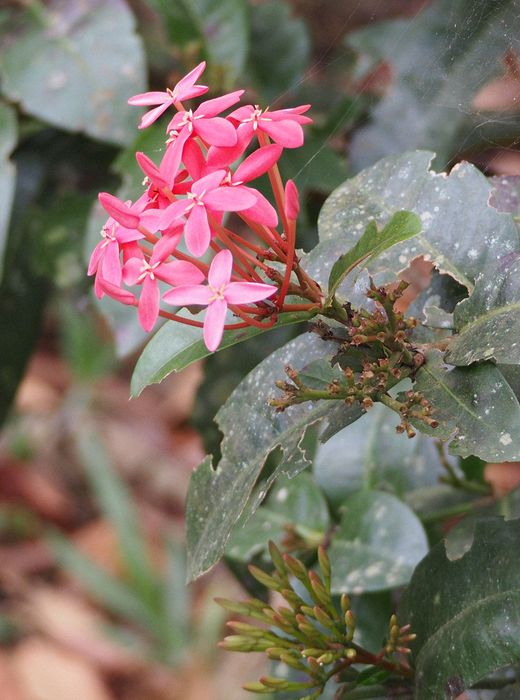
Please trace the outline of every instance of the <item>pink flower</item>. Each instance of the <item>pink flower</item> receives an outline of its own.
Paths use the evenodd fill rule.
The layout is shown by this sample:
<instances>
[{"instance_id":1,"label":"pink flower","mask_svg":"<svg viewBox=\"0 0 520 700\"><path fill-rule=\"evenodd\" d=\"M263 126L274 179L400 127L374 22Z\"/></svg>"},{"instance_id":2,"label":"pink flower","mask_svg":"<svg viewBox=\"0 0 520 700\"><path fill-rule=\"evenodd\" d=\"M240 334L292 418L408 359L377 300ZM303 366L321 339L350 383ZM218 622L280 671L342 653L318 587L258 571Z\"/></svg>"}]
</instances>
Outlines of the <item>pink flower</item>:
<instances>
[{"instance_id":1,"label":"pink flower","mask_svg":"<svg viewBox=\"0 0 520 700\"><path fill-rule=\"evenodd\" d=\"M99 281L104 280L117 287L121 286L122 276L122 268L120 258L120 250L126 244L143 238L142 234L133 229L122 227L111 216L101 230L102 239L96 246L91 255L88 268L88 275L96 274L95 292L99 299L103 296L103 289Z\"/></svg>"},{"instance_id":2,"label":"pink flower","mask_svg":"<svg viewBox=\"0 0 520 700\"><path fill-rule=\"evenodd\" d=\"M168 146L161 165L161 171L167 173L171 179L175 177L179 168L187 141L194 136L198 136L207 143L214 146L231 147L237 144L237 135L233 123L216 115L237 103L244 91L240 90L217 98L203 102L193 113L192 110L178 112L169 123L167 130L169 137Z\"/></svg>"},{"instance_id":3,"label":"pink flower","mask_svg":"<svg viewBox=\"0 0 520 700\"><path fill-rule=\"evenodd\" d=\"M299 201L299 195L296 186L292 180L288 180L285 187L285 213L288 220L296 221L299 215L300 208Z\"/></svg>"},{"instance_id":4,"label":"pink flower","mask_svg":"<svg viewBox=\"0 0 520 700\"><path fill-rule=\"evenodd\" d=\"M231 186L245 193L252 194L256 199L255 204L242 212L252 220L271 227L278 226L278 217L276 211L271 204L257 189L245 186L244 183L258 178L270 169L278 160L282 152L282 147L276 144L273 144L259 148L246 158L238 167L234 173L229 172L224 180Z\"/></svg>"},{"instance_id":5,"label":"pink flower","mask_svg":"<svg viewBox=\"0 0 520 700\"><path fill-rule=\"evenodd\" d=\"M141 106L159 105L146 113L142 118L139 125L140 129L148 127L153 123L166 111L169 106L173 106L176 102L200 96L208 91L208 87L201 85L195 85L196 80L200 77L206 66L205 62L202 62L176 84L173 90L168 89L164 92L149 92L136 95L127 100L130 105Z\"/></svg>"},{"instance_id":6,"label":"pink flower","mask_svg":"<svg viewBox=\"0 0 520 700\"><path fill-rule=\"evenodd\" d=\"M293 108L272 111L262 110L257 106L248 105L239 108L230 114L228 118L239 123L239 130L245 132L250 140L258 129L268 135L273 141L286 148L296 148L302 146L304 141L304 136L301 124L311 123L312 119L301 114L309 109L311 105L303 105Z\"/></svg>"},{"instance_id":7,"label":"pink flower","mask_svg":"<svg viewBox=\"0 0 520 700\"><path fill-rule=\"evenodd\" d=\"M210 351L216 350L221 341L223 333L228 304L245 304L260 301L271 296L277 291L277 287L261 283L237 282L231 282L233 258L229 250L222 250L214 257L208 272L208 286L199 284L180 286L166 293L163 298L166 302L176 306L197 305L207 306L203 327L203 335L205 344Z\"/></svg>"},{"instance_id":8,"label":"pink flower","mask_svg":"<svg viewBox=\"0 0 520 700\"><path fill-rule=\"evenodd\" d=\"M145 192L133 205L130 200L123 202L115 196L105 192L101 192L98 196L100 203L110 216L122 226L127 229L133 230L137 230L142 226L154 230L158 230L157 226L160 215L159 209L144 209L151 201Z\"/></svg>"},{"instance_id":9,"label":"pink flower","mask_svg":"<svg viewBox=\"0 0 520 700\"><path fill-rule=\"evenodd\" d=\"M125 262L123 270L123 279L127 285L142 285L142 289L138 304L138 317L143 328L148 332L153 328L159 314L160 298L159 280L175 285L197 284L204 279L204 275L196 266L189 262L181 261L165 262L166 259L176 247L179 240L181 231L179 230L178 235L164 236L155 244L153 252L149 260L146 260L144 255L140 249L136 250L136 255Z\"/></svg>"},{"instance_id":10,"label":"pink flower","mask_svg":"<svg viewBox=\"0 0 520 700\"><path fill-rule=\"evenodd\" d=\"M163 212L159 224L160 231L169 228L177 218L185 215L187 219L184 231L187 248L192 255L199 257L205 253L209 246L211 238L211 231L208 219L208 211L238 211L250 208L255 204L256 198L254 194L237 188L219 186L225 174L225 170L219 170L194 182L191 187L191 191L187 193L187 199L179 200L169 205Z\"/></svg>"}]
</instances>

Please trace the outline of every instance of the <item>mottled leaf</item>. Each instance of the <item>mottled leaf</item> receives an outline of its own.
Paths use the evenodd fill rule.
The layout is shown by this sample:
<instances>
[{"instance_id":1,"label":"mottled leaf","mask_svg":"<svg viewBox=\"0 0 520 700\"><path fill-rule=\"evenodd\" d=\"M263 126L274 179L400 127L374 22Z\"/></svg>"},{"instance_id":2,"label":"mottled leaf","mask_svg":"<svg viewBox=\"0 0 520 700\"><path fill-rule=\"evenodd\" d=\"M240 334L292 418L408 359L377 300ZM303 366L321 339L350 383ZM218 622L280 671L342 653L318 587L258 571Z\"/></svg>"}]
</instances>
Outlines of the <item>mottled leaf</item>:
<instances>
[{"instance_id":1,"label":"mottled leaf","mask_svg":"<svg viewBox=\"0 0 520 700\"><path fill-rule=\"evenodd\" d=\"M0 102L0 281L2 277L3 263L3 255L6 242L11 210L15 187L15 165L8 159L15 146L17 137L17 127L15 114L13 110Z\"/></svg>"},{"instance_id":2,"label":"mottled leaf","mask_svg":"<svg viewBox=\"0 0 520 700\"><path fill-rule=\"evenodd\" d=\"M488 204L491 187L484 176L472 165L465 163L456 166L448 176L432 172L428 167L432 154L424 152L411 152L398 156L388 157L343 184L332 193L323 206L319 220L320 243L306 258L305 265L321 284L325 284L334 261L353 245L371 220L381 223L386 222L397 206L416 213L422 221L422 232L411 240L395 245L380 255L366 267L371 274L385 269L396 273L406 268L414 258L422 256L471 290L475 279L488 262L508 255L519 248L519 236L511 215L499 212ZM352 286L351 274L338 291L347 295Z\"/></svg>"},{"instance_id":3,"label":"mottled leaf","mask_svg":"<svg viewBox=\"0 0 520 700\"><path fill-rule=\"evenodd\" d=\"M228 557L246 562L266 549L268 539L280 544L288 532L287 527L311 546L317 546L323 539L330 522L328 508L322 492L310 474L303 473L292 479L280 478L269 495L268 499L244 524L238 523L230 539L226 552Z\"/></svg>"},{"instance_id":4,"label":"mottled leaf","mask_svg":"<svg viewBox=\"0 0 520 700\"><path fill-rule=\"evenodd\" d=\"M417 637L412 644L416 674L415 697L419 700L454 698L467 688L493 672L518 660L520 653L520 581L518 559L511 555L520 547L520 520L504 521L498 518L488 518L477 523L472 548L461 557L451 561L447 558L444 542L437 544L415 570L409 587L403 618L410 622Z\"/></svg>"},{"instance_id":5,"label":"mottled leaf","mask_svg":"<svg viewBox=\"0 0 520 700\"><path fill-rule=\"evenodd\" d=\"M187 532L189 555L189 578L195 578L211 567L221 556L233 527L247 505L249 512L253 512L276 477L282 473L293 476L309 465L309 460L301 449L301 442L308 427L322 422L334 406L334 402L303 403L278 414L267 402L278 393L274 385L287 363L299 369L313 360L323 358L330 350L327 344L316 336L304 334L286 344L267 358L241 382L217 414L216 421L224 435L221 445L222 458L216 467L212 466L211 459L207 458L193 473L188 496L187 511ZM267 480L264 488L253 502L248 501L267 458L277 447L282 461ZM343 426L357 419L362 411L355 405L351 407L343 406Z\"/></svg>"},{"instance_id":6,"label":"mottled leaf","mask_svg":"<svg viewBox=\"0 0 520 700\"><path fill-rule=\"evenodd\" d=\"M331 539L331 544L328 551L332 567L332 589L334 593L352 592L357 593L395 588L408 582L415 566L428 551L426 535L418 518L404 503L389 493L375 491L361 491L348 497L343 503L341 520Z\"/></svg>"},{"instance_id":7,"label":"mottled leaf","mask_svg":"<svg viewBox=\"0 0 520 700\"><path fill-rule=\"evenodd\" d=\"M418 216L410 212L400 211L393 215L389 222L380 231L373 220L369 222L364 232L351 249L340 257L333 265L330 273L328 286L329 298L333 297L340 284L353 269L365 261L370 262L384 251L397 243L407 240L417 235L421 230L421 222Z\"/></svg>"},{"instance_id":8,"label":"mottled leaf","mask_svg":"<svg viewBox=\"0 0 520 700\"><path fill-rule=\"evenodd\" d=\"M153 383L158 383L172 372L180 371L194 362L211 354L206 347L202 339L202 329L175 322L167 322L155 335L146 346L137 363L132 377L131 390L132 396L137 396L147 386ZM219 349L221 350L249 339L269 330L252 327L242 329L225 331ZM305 320L305 315L299 312L293 312L280 315L276 327L294 324Z\"/></svg>"},{"instance_id":9,"label":"mottled leaf","mask_svg":"<svg viewBox=\"0 0 520 700\"><path fill-rule=\"evenodd\" d=\"M434 485L442 471L437 453L432 440L426 436L419 434L412 440L396 432L395 427L399 421L395 413L381 404L377 404L364 416L332 437L327 442L319 444L314 461L314 472L316 480L335 507L349 495L362 488L373 488L389 491L400 497L413 490Z\"/></svg>"},{"instance_id":10,"label":"mottled leaf","mask_svg":"<svg viewBox=\"0 0 520 700\"><path fill-rule=\"evenodd\" d=\"M449 443L451 453L464 457L475 455L488 462L520 461L520 406L515 395L498 368L488 362L468 367L450 367L443 364L441 351L433 350L427 356L427 362L418 370L414 389L422 394L434 408L434 417L439 423L438 428L430 428L419 420L413 421L415 428Z\"/></svg>"},{"instance_id":11,"label":"mottled leaf","mask_svg":"<svg viewBox=\"0 0 520 700\"><path fill-rule=\"evenodd\" d=\"M350 155L354 166L359 169L375 162L380 158L412 148L435 148L442 168L455 155L480 142L486 145L500 136L502 140L518 137L518 121L514 119L492 119L490 113L481 114L472 101L484 85L503 73L502 58L515 42L520 26L520 21L515 0L437 0L414 18L374 24L348 37L348 44L373 60L372 65L382 60L388 63L392 74L392 80L382 99L372 112L371 123L354 134Z\"/></svg>"},{"instance_id":12,"label":"mottled leaf","mask_svg":"<svg viewBox=\"0 0 520 700\"><path fill-rule=\"evenodd\" d=\"M490 204L502 212L510 213L516 216L520 216L520 176L496 176L488 179L492 187L492 194L490 200Z\"/></svg>"},{"instance_id":13,"label":"mottled leaf","mask_svg":"<svg viewBox=\"0 0 520 700\"><path fill-rule=\"evenodd\" d=\"M251 43L248 61L248 71L251 76L251 81L266 101L271 101L285 92L298 86L303 77L310 58L310 37L303 19L292 16L290 7L284 2L272 1L251 6Z\"/></svg>"},{"instance_id":14,"label":"mottled leaf","mask_svg":"<svg viewBox=\"0 0 520 700\"><path fill-rule=\"evenodd\" d=\"M477 279L474 291L470 297L459 303L454 312L454 320L457 333L451 339L446 358L451 364L466 365L482 360L494 359L497 363L512 364L520 364L520 251L493 265L488 266Z\"/></svg>"},{"instance_id":15,"label":"mottled leaf","mask_svg":"<svg viewBox=\"0 0 520 700\"><path fill-rule=\"evenodd\" d=\"M32 4L32 9L21 11L14 17L10 34L5 36L0 48L0 70L3 91L9 99L20 103L24 111L65 130L80 131L99 139L119 144L128 143L134 135L138 120L136 110L127 104L127 98L145 89L145 64L141 40L135 32L135 21L127 5L121 0L95 0L85 3L80 0L52 0L47 3Z\"/></svg>"}]
</instances>

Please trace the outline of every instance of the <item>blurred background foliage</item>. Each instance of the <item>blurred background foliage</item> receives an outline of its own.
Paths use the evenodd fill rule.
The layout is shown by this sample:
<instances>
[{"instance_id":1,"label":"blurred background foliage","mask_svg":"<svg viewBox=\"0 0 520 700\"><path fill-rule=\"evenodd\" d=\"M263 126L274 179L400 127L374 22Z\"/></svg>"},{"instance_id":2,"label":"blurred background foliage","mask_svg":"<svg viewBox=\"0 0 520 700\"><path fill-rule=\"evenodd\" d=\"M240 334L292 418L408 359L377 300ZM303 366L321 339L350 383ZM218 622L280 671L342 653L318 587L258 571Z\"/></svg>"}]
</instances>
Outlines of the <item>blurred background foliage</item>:
<instances>
[{"instance_id":1,"label":"blurred background foliage","mask_svg":"<svg viewBox=\"0 0 520 700\"><path fill-rule=\"evenodd\" d=\"M129 376L145 340L133 309L95 300L84 268L104 219L95 200L100 189L135 198L142 190L142 175L133 157L136 149L157 155L164 146L163 124L138 133L138 111L125 103L130 95L171 85L203 58L208 62L206 77L212 93L246 87L245 100L278 108L311 102L313 120L302 149L283 153L282 176L294 178L303 195L300 243L306 250L314 246L316 217L326 196L345 179L385 155L412 148L436 149L438 168L469 158L489 174L520 174L518 150L520 74L519 19L514 0L344 0L109 0L8 0L0 6L0 421L4 426L0 443L0 696L8 700L69 699L68 688L81 683L83 700L242 698L240 682L258 674L243 661L218 657L214 645L221 632L222 614L210 601L215 593L239 587L223 568L187 593L183 583L182 508L189 473L206 450L217 454L220 436L211 418L238 382L250 369L298 330L281 329L214 356L128 403ZM242 553L262 557L263 547L247 530L228 566L248 585ZM388 593L366 596L358 605L389 613ZM333 507L334 492L326 493L331 471L317 468L316 477ZM320 500L315 517L325 531L328 520Z\"/></svg>"}]
</instances>

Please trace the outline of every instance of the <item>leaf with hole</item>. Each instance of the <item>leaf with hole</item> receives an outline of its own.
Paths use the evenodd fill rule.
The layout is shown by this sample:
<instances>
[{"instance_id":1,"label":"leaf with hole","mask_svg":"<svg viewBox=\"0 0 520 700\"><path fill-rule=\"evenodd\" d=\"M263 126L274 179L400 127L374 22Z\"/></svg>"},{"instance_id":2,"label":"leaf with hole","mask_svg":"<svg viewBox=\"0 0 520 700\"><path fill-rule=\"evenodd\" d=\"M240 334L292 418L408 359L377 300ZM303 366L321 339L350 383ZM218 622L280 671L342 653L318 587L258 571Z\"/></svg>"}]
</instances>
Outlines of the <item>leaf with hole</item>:
<instances>
[{"instance_id":1,"label":"leaf with hole","mask_svg":"<svg viewBox=\"0 0 520 700\"><path fill-rule=\"evenodd\" d=\"M369 222L363 234L351 249L337 260L332 267L329 278L328 287L328 299L332 299L341 283L351 271L365 261L370 262L384 251L397 243L407 240L417 235L421 230L421 221L418 216L413 213L405 211L400 211L393 215L389 222L379 231L374 220Z\"/></svg>"},{"instance_id":2,"label":"leaf with hole","mask_svg":"<svg viewBox=\"0 0 520 700\"><path fill-rule=\"evenodd\" d=\"M345 182L330 195L323 206L318 223L320 242L303 260L302 265L322 286L326 284L334 263L347 250L355 245L363 231L372 220L381 225L388 221L398 204L399 208L414 212L422 221L422 231L410 240L399 243L384 251L366 266L371 275L387 270L395 275L409 266L412 260L421 256L430 261L441 271L450 275L469 290L473 289L475 279L488 263L505 257L519 248L520 240L516 225L511 215L499 212L488 204L491 188L486 178L473 166L467 163L458 164L448 176L430 171L429 166L433 154L417 151L386 158ZM354 272L338 287L338 292L348 299L354 287Z\"/></svg>"},{"instance_id":3,"label":"leaf with hole","mask_svg":"<svg viewBox=\"0 0 520 700\"><path fill-rule=\"evenodd\" d=\"M414 390L421 393L430 403L434 410L433 415L440 425L433 429L418 419L412 421L415 428L427 434L449 443L450 453L464 457L473 455L490 462L520 461L520 405L515 395L499 369L489 362L467 367L451 367L444 365L441 351L434 350L427 354L426 363L417 372Z\"/></svg>"},{"instance_id":4,"label":"leaf with hole","mask_svg":"<svg viewBox=\"0 0 520 700\"><path fill-rule=\"evenodd\" d=\"M465 365L484 360L494 360L498 363L509 364L520 364L520 252L516 252L501 260L497 264L488 266L477 279L474 291L469 297L458 304L454 312L454 321L457 333L451 338L446 359L450 363L457 365Z\"/></svg>"},{"instance_id":5,"label":"leaf with hole","mask_svg":"<svg viewBox=\"0 0 520 700\"><path fill-rule=\"evenodd\" d=\"M290 407L279 414L268 403L277 393L274 383L279 379L283 367L289 363L298 369L314 360L321 359L330 350L327 344L315 335L304 334L291 341L273 353L244 379L217 414L216 421L224 436L221 445L222 458L214 468L209 457L193 472L189 490L187 507L188 577L195 578L210 568L222 554L234 525L247 507L247 513L254 512L271 484L282 474L294 476L311 463L302 448L302 441L309 426L327 421L328 414L333 410L335 402L306 403ZM251 495L267 458L274 451L280 455L279 464L269 476L256 498L251 500ZM342 427L355 420L361 415L361 409L356 405L349 407L342 405Z\"/></svg>"}]
</instances>

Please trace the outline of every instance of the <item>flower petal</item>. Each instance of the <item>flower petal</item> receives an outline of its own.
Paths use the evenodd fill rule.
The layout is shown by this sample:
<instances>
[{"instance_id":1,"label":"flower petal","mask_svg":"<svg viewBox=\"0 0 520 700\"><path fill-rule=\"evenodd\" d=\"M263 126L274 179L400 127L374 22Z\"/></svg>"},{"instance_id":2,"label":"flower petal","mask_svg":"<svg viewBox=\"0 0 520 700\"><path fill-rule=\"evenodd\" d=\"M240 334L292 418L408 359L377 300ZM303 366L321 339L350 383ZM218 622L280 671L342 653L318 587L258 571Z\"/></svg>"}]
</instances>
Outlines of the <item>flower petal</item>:
<instances>
[{"instance_id":1,"label":"flower petal","mask_svg":"<svg viewBox=\"0 0 520 700\"><path fill-rule=\"evenodd\" d=\"M237 144L231 147L225 147L211 146L208 151L207 158L207 164L208 168L226 168L232 163L242 156L253 136L253 127L251 123L238 126L237 133Z\"/></svg>"},{"instance_id":2,"label":"flower petal","mask_svg":"<svg viewBox=\"0 0 520 700\"><path fill-rule=\"evenodd\" d=\"M218 252L212 260L208 273L208 281L210 286L214 289L220 289L223 285L227 285L230 281L232 272L233 262L233 257L230 251L225 249Z\"/></svg>"},{"instance_id":3,"label":"flower petal","mask_svg":"<svg viewBox=\"0 0 520 700\"><path fill-rule=\"evenodd\" d=\"M241 96L244 92L244 90L240 90L230 93L202 102L196 110L194 116L214 117L238 102Z\"/></svg>"},{"instance_id":4,"label":"flower petal","mask_svg":"<svg viewBox=\"0 0 520 700\"><path fill-rule=\"evenodd\" d=\"M288 119L279 121L269 121L265 119L261 119L258 126L277 143L286 148L297 148L302 146L304 141L304 136L302 128L297 122Z\"/></svg>"},{"instance_id":5,"label":"flower petal","mask_svg":"<svg viewBox=\"0 0 520 700\"><path fill-rule=\"evenodd\" d=\"M160 302L160 292L157 280L153 279L147 275L143 282L142 290L138 306L138 318L144 330L148 332L151 331L157 320L159 312Z\"/></svg>"},{"instance_id":6,"label":"flower petal","mask_svg":"<svg viewBox=\"0 0 520 700\"><path fill-rule=\"evenodd\" d=\"M130 305L134 306L137 305L137 300L134 294L126 290L116 286L107 281L100 278L96 290L96 294L100 299L105 294L126 305Z\"/></svg>"},{"instance_id":7,"label":"flower petal","mask_svg":"<svg viewBox=\"0 0 520 700\"><path fill-rule=\"evenodd\" d=\"M197 120L193 122L194 131L205 141L211 145L226 147L233 147L237 142L237 135L236 130L233 124L225 119L220 117L214 117Z\"/></svg>"},{"instance_id":8,"label":"flower petal","mask_svg":"<svg viewBox=\"0 0 520 700\"><path fill-rule=\"evenodd\" d=\"M198 285L183 285L170 290L163 295L163 300L166 302L175 306L181 306L200 305L204 306L209 305L212 293L208 286L196 284Z\"/></svg>"},{"instance_id":9,"label":"flower petal","mask_svg":"<svg viewBox=\"0 0 520 700\"><path fill-rule=\"evenodd\" d=\"M224 296L229 304L240 304L256 302L267 298L275 293L278 289L276 286L259 283L237 282L230 282L227 286L224 292Z\"/></svg>"},{"instance_id":10,"label":"flower petal","mask_svg":"<svg viewBox=\"0 0 520 700\"><path fill-rule=\"evenodd\" d=\"M138 283L138 279L141 273L143 264L143 258L133 257L125 262L123 269L123 280L128 286L132 286Z\"/></svg>"},{"instance_id":11,"label":"flower petal","mask_svg":"<svg viewBox=\"0 0 520 700\"><path fill-rule=\"evenodd\" d=\"M174 185L177 174L182 160L183 154L184 146L190 135L190 130L186 127L180 131L178 136L168 145L160 166L160 171L171 189Z\"/></svg>"},{"instance_id":12,"label":"flower petal","mask_svg":"<svg viewBox=\"0 0 520 700\"><path fill-rule=\"evenodd\" d=\"M135 106L142 106L159 105L167 102L171 102L171 99L167 92L151 91L144 93L138 94L128 99L128 104Z\"/></svg>"},{"instance_id":13,"label":"flower petal","mask_svg":"<svg viewBox=\"0 0 520 700\"><path fill-rule=\"evenodd\" d=\"M90 257L87 274L89 276L93 275L97 271L99 264L100 260L104 251L104 240L100 240L95 247Z\"/></svg>"},{"instance_id":14,"label":"flower petal","mask_svg":"<svg viewBox=\"0 0 520 700\"><path fill-rule=\"evenodd\" d=\"M205 207L199 206L195 206L191 211L186 223L184 231L186 245L190 253L196 257L201 257L207 250L209 246L211 238L211 232Z\"/></svg>"},{"instance_id":15,"label":"flower petal","mask_svg":"<svg viewBox=\"0 0 520 700\"><path fill-rule=\"evenodd\" d=\"M208 307L204 321L203 334L205 344L210 351L215 351L218 347L221 341L224 329L225 319L227 311L227 302L221 299L215 299Z\"/></svg>"},{"instance_id":16,"label":"flower petal","mask_svg":"<svg viewBox=\"0 0 520 700\"><path fill-rule=\"evenodd\" d=\"M139 129L143 129L148 127L156 121L168 108L172 103L170 99L169 101L164 103L153 109L145 113L142 118L138 126Z\"/></svg>"},{"instance_id":17,"label":"flower petal","mask_svg":"<svg viewBox=\"0 0 520 700\"><path fill-rule=\"evenodd\" d=\"M276 210L266 198L260 192L253 188L245 188L257 195L255 205L245 210L241 210L243 214L252 220L256 222L267 226L274 227L278 225L278 216Z\"/></svg>"},{"instance_id":18,"label":"flower petal","mask_svg":"<svg viewBox=\"0 0 520 700\"><path fill-rule=\"evenodd\" d=\"M142 152L136 152L136 159L142 171L151 181L155 185L160 188L168 187L167 181L162 177L160 169L155 164L147 155Z\"/></svg>"},{"instance_id":19,"label":"flower petal","mask_svg":"<svg viewBox=\"0 0 520 700\"><path fill-rule=\"evenodd\" d=\"M206 62L202 61L177 83L173 91L177 100L181 101L202 95L208 91L208 87L201 85L195 85L195 83L206 68Z\"/></svg>"},{"instance_id":20,"label":"flower petal","mask_svg":"<svg viewBox=\"0 0 520 700\"><path fill-rule=\"evenodd\" d=\"M99 201L107 213L116 221L126 228L132 229L136 229L139 225L140 220L138 215L132 212L130 207L116 197L106 192L101 192L98 196Z\"/></svg>"},{"instance_id":21,"label":"flower petal","mask_svg":"<svg viewBox=\"0 0 520 700\"><path fill-rule=\"evenodd\" d=\"M249 208L254 205L257 199L251 188L240 186L223 186L208 192L204 197L204 201L208 207L217 211L239 211Z\"/></svg>"},{"instance_id":22,"label":"flower petal","mask_svg":"<svg viewBox=\"0 0 520 700\"><path fill-rule=\"evenodd\" d=\"M194 194L201 195L208 191L213 190L219 186L226 174L225 170L221 169L213 172L201 178L192 184L192 191Z\"/></svg>"},{"instance_id":23,"label":"flower petal","mask_svg":"<svg viewBox=\"0 0 520 700\"><path fill-rule=\"evenodd\" d=\"M106 247L101 262L101 272L103 279L108 281L117 286L120 286L122 278L122 274L121 263L119 255L119 244L115 241L110 241Z\"/></svg>"},{"instance_id":24,"label":"flower petal","mask_svg":"<svg viewBox=\"0 0 520 700\"><path fill-rule=\"evenodd\" d=\"M173 262L161 264L155 271L156 276L160 279L172 285L178 286L197 285L204 281L205 277L203 273L193 264L187 261L173 261Z\"/></svg>"},{"instance_id":25,"label":"flower petal","mask_svg":"<svg viewBox=\"0 0 520 700\"><path fill-rule=\"evenodd\" d=\"M180 218L191 204L190 200L184 199L186 200L178 200L172 203L160 213L160 217L158 225L159 230L164 231L172 226L176 219Z\"/></svg>"},{"instance_id":26,"label":"flower petal","mask_svg":"<svg viewBox=\"0 0 520 700\"><path fill-rule=\"evenodd\" d=\"M248 182L262 175L274 165L280 157L283 150L281 146L276 144L272 144L267 146L262 147L255 151L240 164L233 176L232 181L237 182Z\"/></svg>"}]
</instances>

